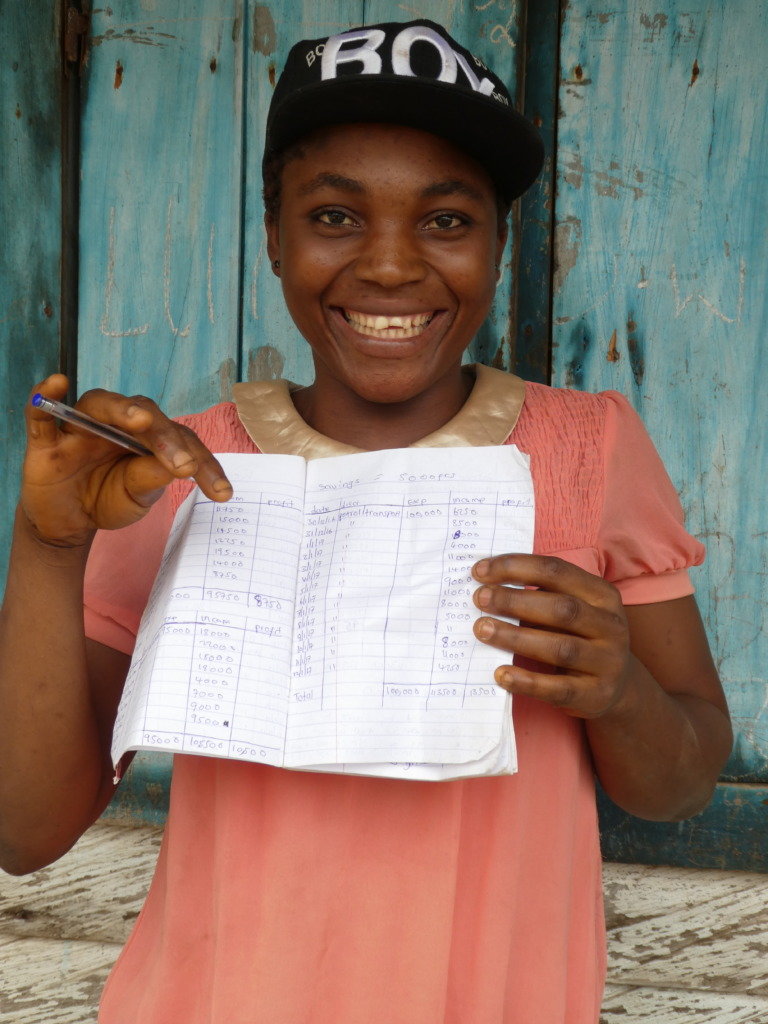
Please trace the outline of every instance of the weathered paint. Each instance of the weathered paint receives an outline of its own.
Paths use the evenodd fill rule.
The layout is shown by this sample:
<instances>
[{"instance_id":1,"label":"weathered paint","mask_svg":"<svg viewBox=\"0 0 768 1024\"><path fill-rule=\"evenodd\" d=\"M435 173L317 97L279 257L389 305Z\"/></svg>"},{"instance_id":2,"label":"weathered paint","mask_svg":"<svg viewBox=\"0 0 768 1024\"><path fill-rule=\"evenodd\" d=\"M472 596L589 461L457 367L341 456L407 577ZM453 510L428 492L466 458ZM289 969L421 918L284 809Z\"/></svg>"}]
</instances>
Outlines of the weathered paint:
<instances>
[{"instance_id":1,"label":"weathered paint","mask_svg":"<svg viewBox=\"0 0 768 1024\"><path fill-rule=\"evenodd\" d=\"M768 78L768 7L758 0L735 4L719 0L694 6L671 0L653 6L642 0L617 5L601 2L566 5L562 30L553 349L554 383L592 390L614 387L628 396L643 416L682 497L690 529L708 545L707 564L692 575L734 716L738 736L726 778L759 781L768 779L768 645L765 626L767 433L764 427L768 364L763 336L768 313L764 263L768 244ZM739 859L744 836L730 841L731 864ZM648 832L649 856L656 855L657 833ZM744 829L759 823L757 804Z\"/></svg>"},{"instance_id":2,"label":"weathered paint","mask_svg":"<svg viewBox=\"0 0 768 1024\"><path fill-rule=\"evenodd\" d=\"M219 371L231 361L239 367L239 329L243 132L243 0L173 0L149 6L140 0L125 0L93 10L82 124L82 175L80 245L79 389L95 386L148 394L172 414L195 411L228 397L233 374Z\"/></svg>"},{"instance_id":3,"label":"weathered paint","mask_svg":"<svg viewBox=\"0 0 768 1024\"><path fill-rule=\"evenodd\" d=\"M59 367L61 206L60 119L60 81L54 6L46 0L31 0L28 4L1 3L0 104L0 343L3 353L3 370L0 376L0 403L3 409L2 445L5 486L0 497L0 582L4 577L24 441L23 407L34 383Z\"/></svg>"}]
</instances>

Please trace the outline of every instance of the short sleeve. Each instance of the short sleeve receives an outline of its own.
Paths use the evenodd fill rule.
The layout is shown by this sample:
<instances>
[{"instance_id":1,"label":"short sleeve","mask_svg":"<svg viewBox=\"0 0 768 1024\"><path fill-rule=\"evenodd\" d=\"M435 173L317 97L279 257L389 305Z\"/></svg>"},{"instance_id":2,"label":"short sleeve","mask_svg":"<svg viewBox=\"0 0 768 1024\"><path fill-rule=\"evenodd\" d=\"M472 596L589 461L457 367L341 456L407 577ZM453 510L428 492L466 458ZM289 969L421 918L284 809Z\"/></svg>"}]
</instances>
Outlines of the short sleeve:
<instances>
[{"instance_id":1,"label":"short sleeve","mask_svg":"<svg viewBox=\"0 0 768 1024\"><path fill-rule=\"evenodd\" d=\"M676 491L640 418L623 396L616 392L605 392L601 396L605 401L606 418L603 438L604 474L604 494L599 526L598 541L601 574L619 588L625 605L643 604L683 597L694 593L687 569L704 561L705 547L686 531L682 508Z\"/></svg>"}]
</instances>

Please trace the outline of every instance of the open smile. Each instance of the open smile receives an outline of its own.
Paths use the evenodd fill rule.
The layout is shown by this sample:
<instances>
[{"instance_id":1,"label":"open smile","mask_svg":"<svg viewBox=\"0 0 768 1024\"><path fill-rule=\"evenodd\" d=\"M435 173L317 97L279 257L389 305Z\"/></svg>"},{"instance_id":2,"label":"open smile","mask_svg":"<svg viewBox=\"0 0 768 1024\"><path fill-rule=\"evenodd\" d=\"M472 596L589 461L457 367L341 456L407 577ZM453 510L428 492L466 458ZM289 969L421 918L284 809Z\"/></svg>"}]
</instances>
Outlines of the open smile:
<instances>
[{"instance_id":1,"label":"open smile","mask_svg":"<svg viewBox=\"0 0 768 1024\"><path fill-rule=\"evenodd\" d=\"M431 322L435 315L435 311L431 312L392 316L368 314L348 309L342 310L344 318L356 332L366 337L379 340L394 339L407 339L419 336Z\"/></svg>"}]
</instances>

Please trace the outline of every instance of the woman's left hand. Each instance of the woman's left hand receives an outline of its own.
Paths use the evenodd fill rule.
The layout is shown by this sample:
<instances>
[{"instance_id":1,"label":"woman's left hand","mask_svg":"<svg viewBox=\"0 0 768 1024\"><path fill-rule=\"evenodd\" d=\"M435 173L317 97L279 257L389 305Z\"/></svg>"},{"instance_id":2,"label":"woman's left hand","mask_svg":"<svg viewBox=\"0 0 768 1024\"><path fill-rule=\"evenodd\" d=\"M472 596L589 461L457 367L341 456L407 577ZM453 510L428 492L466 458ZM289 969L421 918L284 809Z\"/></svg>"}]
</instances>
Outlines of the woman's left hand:
<instances>
[{"instance_id":1,"label":"woman's left hand","mask_svg":"<svg viewBox=\"0 0 768 1024\"><path fill-rule=\"evenodd\" d=\"M474 566L473 575L482 585L474 594L475 605L486 614L475 622L474 633L484 643L541 663L541 672L516 664L503 665L494 672L497 683L514 694L525 694L559 707L569 715L594 720L612 709L620 700L629 681L631 660L629 628L619 592L613 585L561 559L548 556L509 554L481 560ZM510 618L520 620L520 626L505 620Z\"/></svg>"}]
</instances>

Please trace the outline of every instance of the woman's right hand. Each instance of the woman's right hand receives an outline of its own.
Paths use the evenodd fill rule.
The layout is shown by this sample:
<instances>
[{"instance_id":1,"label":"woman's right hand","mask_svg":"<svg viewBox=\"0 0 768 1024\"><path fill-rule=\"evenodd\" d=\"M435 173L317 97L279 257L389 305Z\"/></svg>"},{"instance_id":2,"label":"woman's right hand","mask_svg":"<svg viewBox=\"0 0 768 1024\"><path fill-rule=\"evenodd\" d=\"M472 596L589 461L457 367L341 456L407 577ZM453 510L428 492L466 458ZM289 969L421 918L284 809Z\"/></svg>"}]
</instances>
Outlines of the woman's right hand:
<instances>
[{"instance_id":1,"label":"woman's right hand","mask_svg":"<svg viewBox=\"0 0 768 1024\"><path fill-rule=\"evenodd\" d=\"M28 443L22 475L21 508L39 540L57 547L78 547L87 543L96 529L114 529L126 526L143 517L173 479L193 477L205 495L215 501L226 501L232 496L232 488L218 462L192 431L168 419L149 398L125 396L102 390L92 390L83 395L75 405L79 411L131 434L154 454L146 456L134 455L108 441L60 421L27 403L26 412ZM67 377L55 373L33 389L48 398L64 400L68 385Z\"/></svg>"}]
</instances>

